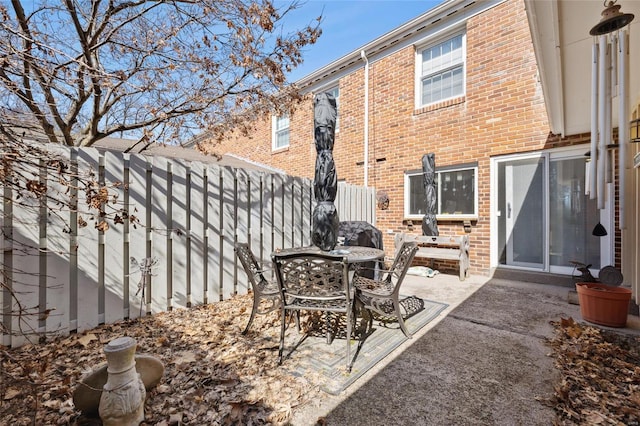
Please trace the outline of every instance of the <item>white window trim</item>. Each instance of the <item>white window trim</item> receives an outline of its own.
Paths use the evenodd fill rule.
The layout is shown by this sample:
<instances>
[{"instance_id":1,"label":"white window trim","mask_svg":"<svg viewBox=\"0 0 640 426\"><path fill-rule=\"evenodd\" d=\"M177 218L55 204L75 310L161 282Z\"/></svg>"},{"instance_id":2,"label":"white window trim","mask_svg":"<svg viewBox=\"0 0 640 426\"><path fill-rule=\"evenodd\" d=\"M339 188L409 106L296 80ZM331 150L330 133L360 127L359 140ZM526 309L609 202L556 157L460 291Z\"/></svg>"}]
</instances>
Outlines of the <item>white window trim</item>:
<instances>
[{"instance_id":1,"label":"white window trim","mask_svg":"<svg viewBox=\"0 0 640 426\"><path fill-rule=\"evenodd\" d=\"M418 109L427 107L444 102L448 100L466 96L467 57L466 28L464 28L449 33L436 39L433 39L426 43L416 46L415 53L415 74L414 78L415 82L415 93L414 97L415 103L415 109ZM462 93L448 98L438 100L438 101L422 105L422 51L459 35L462 35L462 40L463 58L462 62L463 70L463 88Z\"/></svg>"},{"instance_id":2,"label":"white window trim","mask_svg":"<svg viewBox=\"0 0 640 426\"><path fill-rule=\"evenodd\" d=\"M277 146L276 144L277 138L277 122L279 118L283 116L284 115L273 115L272 118L272 133L271 137L272 143L272 151L276 151L288 148L290 145L290 138L289 140L289 144L281 146ZM291 130L291 122L289 122L289 128L288 126L289 133Z\"/></svg>"},{"instance_id":3,"label":"white window trim","mask_svg":"<svg viewBox=\"0 0 640 426\"><path fill-rule=\"evenodd\" d=\"M460 221L467 220L478 220L478 166L462 165L460 167L456 166L448 167L440 169L436 168L436 174L439 175L446 172L452 172L464 170L474 170L474 214L436 214L436 220ZM409 178L412 176L421 175L423 170L417 170L415 171L409 171L404 173L404 218L412 220L420 220L425 216L420 214L409 214L410 207Z\"/></svg>"}]
</instances>

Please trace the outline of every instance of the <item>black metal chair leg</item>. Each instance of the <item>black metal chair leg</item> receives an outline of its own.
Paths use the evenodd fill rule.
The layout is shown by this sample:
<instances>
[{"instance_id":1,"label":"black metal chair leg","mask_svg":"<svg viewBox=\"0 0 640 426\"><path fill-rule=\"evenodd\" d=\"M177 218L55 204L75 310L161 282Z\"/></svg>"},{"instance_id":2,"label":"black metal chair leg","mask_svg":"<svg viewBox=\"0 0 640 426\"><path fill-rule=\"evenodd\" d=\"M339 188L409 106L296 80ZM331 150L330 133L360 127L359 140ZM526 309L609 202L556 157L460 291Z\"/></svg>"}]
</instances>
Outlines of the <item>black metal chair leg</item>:
<instances>
[{"instance_id":1,"label":"black metal chair leg","mask_svg":"<svg viewBox=\"0 0 640 426\"><path fill-rule=\"evenodd\" d=\"M283 360L284 342L285 333L286 325L286 312L283 307L281 311L281 331L279 349L278 364L281 365Z\"/></svg>"},{"instance_id":2,"label":"black metal chair leg","mask_svg":"<svg viewBox=\"0 0 640 426\"><path fill-rule=\"evenodd\" d=\"M412 338L412 334L408 332L408 330L403 319L400 307L400 303L398 301L394 301L396 315L401 329L407 338Z\"/></svg>"},{"instance_id":3,"label":"black metal chair leg","mask_svg":"<svg viewBox=\"0 0 640 426\"><path fill-rule=\"evenodd\" d=\"M259 299L258 295L254 291L254 299L252 309L249 320L243 332L241 334L246 335L255 317L257 309L259 303Z\"/></svg>"},{"instance_id":4,"label":"black metal chair leg","mask_svg":"<svg viewBox=\"0 0 640 426\"><path fill-rule=\"evenodd\" d=\"M353 363L353 361L351 357L351 339L352 325L352 321L350 316L348 312L347 315L347 328L346 332L347 356L347 371L350 373L352 369Z\"/></svg>"}]
</instances>

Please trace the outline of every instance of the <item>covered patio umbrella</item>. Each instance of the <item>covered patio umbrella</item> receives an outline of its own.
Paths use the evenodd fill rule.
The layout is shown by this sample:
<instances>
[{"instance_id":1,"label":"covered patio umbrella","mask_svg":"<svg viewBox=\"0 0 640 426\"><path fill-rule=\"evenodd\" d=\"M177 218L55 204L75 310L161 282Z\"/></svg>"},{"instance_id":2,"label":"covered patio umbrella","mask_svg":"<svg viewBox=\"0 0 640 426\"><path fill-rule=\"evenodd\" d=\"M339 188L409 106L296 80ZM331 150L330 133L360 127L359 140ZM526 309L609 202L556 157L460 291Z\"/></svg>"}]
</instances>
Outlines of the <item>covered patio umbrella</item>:
<instances>
[{"instance_id":1,"label":"covered patio umbrella","mask_svg":"<svg viewBox=\"0 0 640 426\"><path fill-rule=\"evenodd\" d=\"M317 203L314 209L311 239L314 245L325 251L332 250L336 245L339 227L339 219L334 203L337 192L337 175L332 153L335 135L335 127L337 111L335 98L330 93L320 93L314 99L314 136L317 155L315 168L314 187L314 193Z\"/></svg>"},{"instance_id":2,"label":"covered patio umbrella","mask_svg":"<svg viewBox=\"0 0 640 426\"><path fill-rule=\"evenodd\" d=\"M435 180L435 153L424 154L422 158L423 178L423 182L426 198L426 211L422 221L422 225L423 235L428 236L438 236L439 234L437 226L436 213L437 215L437 194Z\"/></svg>"}]
</instances>

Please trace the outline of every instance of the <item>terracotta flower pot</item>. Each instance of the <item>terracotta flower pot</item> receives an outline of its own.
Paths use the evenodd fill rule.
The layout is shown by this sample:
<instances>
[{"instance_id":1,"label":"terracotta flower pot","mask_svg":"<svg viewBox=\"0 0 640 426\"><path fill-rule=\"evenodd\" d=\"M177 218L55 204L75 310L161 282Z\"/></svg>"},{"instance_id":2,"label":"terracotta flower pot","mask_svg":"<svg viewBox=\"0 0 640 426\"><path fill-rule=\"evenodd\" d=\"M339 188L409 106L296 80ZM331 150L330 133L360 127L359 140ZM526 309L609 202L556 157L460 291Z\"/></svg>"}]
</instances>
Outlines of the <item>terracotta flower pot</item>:
<instances>
[{"instance_id":1,"label":"terracotta flower pot","mask_svg":"<svg viewBox=\"0 0 640 426\"><path fill-rule=\"evenodd\" d=\"M594 323L611 327L626 327L629 304L632 294L631 289L609 286L604 284L591 282L580 282L575 284L578 295L581 314L584 320Z\"/></svg>"}]
</instances>

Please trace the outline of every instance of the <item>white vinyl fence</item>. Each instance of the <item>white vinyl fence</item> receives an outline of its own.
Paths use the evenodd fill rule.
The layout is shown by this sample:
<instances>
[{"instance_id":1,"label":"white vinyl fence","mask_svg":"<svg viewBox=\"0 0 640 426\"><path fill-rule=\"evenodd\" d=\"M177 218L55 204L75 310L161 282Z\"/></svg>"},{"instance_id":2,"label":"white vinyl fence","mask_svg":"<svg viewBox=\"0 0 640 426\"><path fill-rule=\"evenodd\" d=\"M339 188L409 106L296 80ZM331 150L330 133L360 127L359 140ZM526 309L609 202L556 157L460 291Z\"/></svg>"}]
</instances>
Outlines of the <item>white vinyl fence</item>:
<instances>
[{"instance_id":1,"label":"white vinyl fence","mask_svg":"<svg viewBox=\"0 0 640 426\"><path fill-rule=\"evenodd\" d=\"M49 200L51 210L40 204L29 208L16 201L9 187L0 188L5 200L0 205L0 258L3 283L8 287L0 292L0 311L3 331L0 345L19 346L36 333L65 333L90 329L102 323L112 323L122 319L224 300L235 294L248 292L248 280L232 249L235 241L249 241L255 254L263 261L270 261L270 253L275 249L310 244L311 220L314 203L312 180L180 160L112 152L101 153L94 149L68 149L48 147L77 165L79 175L92 173L103 186L121 181L113 207L125 209L139 220L137 226L128 222L112 225L105 231L99 231L90 219L80 191L55 191L57 183L33 168L33 178L46 184L60 201L78 200L78 210L66 209L55 215L56 202ZM340 220L362 220L375 224L375 190L339 183L336 203ZM140 266L153 261L145 276Z\"/></svg>"}]
</instances>

